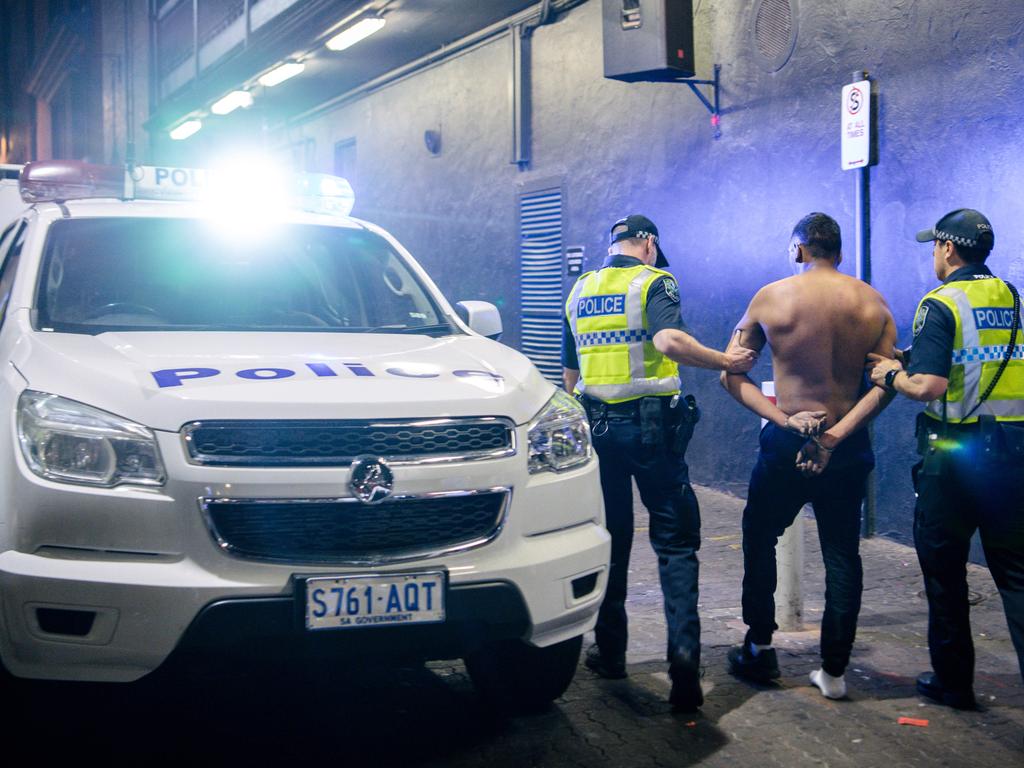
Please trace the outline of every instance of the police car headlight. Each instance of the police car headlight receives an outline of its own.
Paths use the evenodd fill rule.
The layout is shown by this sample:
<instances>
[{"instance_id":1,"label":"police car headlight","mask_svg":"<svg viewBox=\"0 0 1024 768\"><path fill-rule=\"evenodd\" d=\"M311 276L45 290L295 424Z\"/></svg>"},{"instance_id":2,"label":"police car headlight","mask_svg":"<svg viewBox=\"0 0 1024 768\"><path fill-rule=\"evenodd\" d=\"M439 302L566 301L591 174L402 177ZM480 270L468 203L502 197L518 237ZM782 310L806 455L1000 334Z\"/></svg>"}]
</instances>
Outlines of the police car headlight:
<instances>
[{"instance_id":1,"label":"police car headlight","mask_svg":"<svg viewBox=\"0 0 1024 768\"><path fill-rule=\"evenodd\" d=\"M527 432L528 446L528 466L530 474L545 471L560 472L583 464L590 460L592 450L589 425L583 408L574 398L562 391L558 391L531 422Z\"/></svg>"},{"instance_id":2,"label":"police car headlight","mask_svg":"<svg viewBox=\"0 0 1024 768\"><path fill-rule=\"evenodd\" d=\"M34 473L45 479L110 487L120 484L161 485L164 481L164 470L153 433L144 426L89 406L54 395L27 390L20 396L17 417L18 437L25 460Z\"/></svg>"}]
</instances>

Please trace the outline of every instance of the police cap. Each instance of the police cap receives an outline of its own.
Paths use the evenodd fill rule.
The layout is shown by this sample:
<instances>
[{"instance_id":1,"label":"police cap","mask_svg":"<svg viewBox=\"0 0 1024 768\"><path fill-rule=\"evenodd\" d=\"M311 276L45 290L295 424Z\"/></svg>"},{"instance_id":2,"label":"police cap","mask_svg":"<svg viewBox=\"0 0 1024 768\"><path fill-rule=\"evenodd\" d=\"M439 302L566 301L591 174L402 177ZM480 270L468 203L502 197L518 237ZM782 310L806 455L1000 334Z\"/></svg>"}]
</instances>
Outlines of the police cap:
<instances>
[{"instance_id":1,"label":"police cap","mask_svg":"<svg viewBox=\"0 0 1024 768\"><path fill-rule=\"evenodd\" d=\"M959 246L975 249L990 250L994 247L994 235L991 224L986 217L976 210L967 208L961 208L946 214L933 227L918 232L915 239L919 242L942 241L950 241Z\"/></svg>"},{"instance_id":2,"label":"police cap","mask_svg":"<svg viewBox=\"0 0 1024 768\"><path fill-rule=\"evenodd\" d=\"M612 227L610 231L610 244L633 238L647 239L653 236L657 251L657 257L655 266L662 269L668 267L668 262L660 246L658 230L655 224L644 215L634 214L618 220Z\"/></svg>"}]
</instances>

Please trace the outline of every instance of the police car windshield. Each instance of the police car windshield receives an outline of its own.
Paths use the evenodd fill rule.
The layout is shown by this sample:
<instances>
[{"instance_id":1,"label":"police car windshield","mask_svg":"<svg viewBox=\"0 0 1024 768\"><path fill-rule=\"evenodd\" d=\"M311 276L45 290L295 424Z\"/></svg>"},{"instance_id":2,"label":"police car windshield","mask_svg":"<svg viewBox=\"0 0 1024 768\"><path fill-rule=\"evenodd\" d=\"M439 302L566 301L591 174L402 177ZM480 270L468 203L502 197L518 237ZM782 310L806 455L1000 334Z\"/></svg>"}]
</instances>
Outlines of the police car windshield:
<instances>
[{"instance_id":1,"label":"police car windshield","mask_svg":"<svg viewBox=\"0 0 1024 768\"><path fill-rule=\"evenodd\" d=\"M437 336L457 333L413 273L383 238L367 230L300 224L285 225L255 243L231 242L203 220L160 218L97 218L58 220L50 228L38 284L35 323L36 329L91 334L113 331L173 331L177 330L420 333Z\"/></svg>"}]
</instances>

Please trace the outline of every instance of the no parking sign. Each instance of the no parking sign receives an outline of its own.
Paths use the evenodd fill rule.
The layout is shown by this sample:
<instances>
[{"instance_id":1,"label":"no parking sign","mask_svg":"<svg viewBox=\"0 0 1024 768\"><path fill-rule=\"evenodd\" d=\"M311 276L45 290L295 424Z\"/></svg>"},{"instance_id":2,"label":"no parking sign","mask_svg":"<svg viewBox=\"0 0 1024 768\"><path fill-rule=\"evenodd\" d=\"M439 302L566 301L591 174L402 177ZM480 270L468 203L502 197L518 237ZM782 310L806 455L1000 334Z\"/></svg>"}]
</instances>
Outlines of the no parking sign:
<instances>
[{"instance_id":1,"label":"no parking sign","mask_svg":"<svg viewBox=\"0 0 1024 768\"><path fill-rule=\"evenodd\" d=\"M841 109L841 162L843 171L867 166L870 158L870 82L865 80L843 86Z\"/></svg>"}]
</instances>

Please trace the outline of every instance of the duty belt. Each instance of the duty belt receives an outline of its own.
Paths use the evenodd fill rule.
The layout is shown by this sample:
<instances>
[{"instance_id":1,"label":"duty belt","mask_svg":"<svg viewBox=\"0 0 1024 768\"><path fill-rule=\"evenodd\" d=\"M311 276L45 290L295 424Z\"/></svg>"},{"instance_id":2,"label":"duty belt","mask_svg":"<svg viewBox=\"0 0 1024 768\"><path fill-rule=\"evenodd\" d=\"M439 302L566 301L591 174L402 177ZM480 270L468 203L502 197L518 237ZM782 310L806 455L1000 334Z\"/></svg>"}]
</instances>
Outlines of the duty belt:
<instances>
[{"instance_id":1,"label":"duty belt","mask_svg":"<svg viewBox=\"0 0 1024 768\"><path fill-rule=\"evenodd\" d=\"M609 419L614 420L628 420L637 418L639 414L639 403L643 398L636 398L631 400L615 403L606 403L595 398L584 396L583 403L588 412L597 420Z\"/></svg>"}]
</instances>

